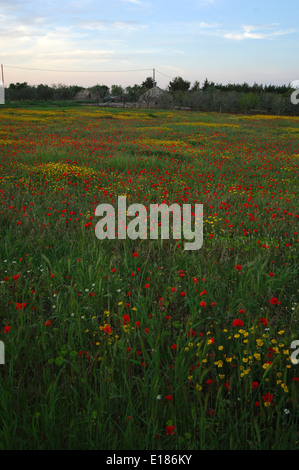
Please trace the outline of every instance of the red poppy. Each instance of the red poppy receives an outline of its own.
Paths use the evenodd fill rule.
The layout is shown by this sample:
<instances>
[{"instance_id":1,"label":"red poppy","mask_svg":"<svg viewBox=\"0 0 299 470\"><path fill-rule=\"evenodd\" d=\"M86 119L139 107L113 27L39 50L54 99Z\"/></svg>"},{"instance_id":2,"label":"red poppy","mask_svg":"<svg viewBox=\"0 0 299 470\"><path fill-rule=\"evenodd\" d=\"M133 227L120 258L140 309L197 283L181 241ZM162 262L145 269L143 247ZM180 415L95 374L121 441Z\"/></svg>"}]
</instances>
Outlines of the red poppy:
<instances>
[{"instance_id":1,"label":"red poppy","mask_svg":"<svg viewBox=\"0 0 299 470\"><path fill-rule=\"evenodd\" d=\"M128 324L130 321L129 315L128 314L124 314L122 318L123 318L123 322L124 324Z\"/></svg>"},{"instance_id":2,"label":"red poppy","mask_svg":"<svg viewBox=\"0 0 299 470\"><path fill-rule=\"evenodd\" d=\"M230 389L230 382L228 379L224 384L224 386L226 389Z\"/></svg>"},{"instance_id":3,"label":"red poppy","mask_svg":"<svg viewBox=\"0 0 299 470\"><path fill-rule=\"evenodd\" d=\"M109 325L106 325L103 329L104 332L108 334L112 334L112 330Z\"/></svg>"},{"instance_id":4,"label":"red poppy","mask_svg":"<svg viewBox=\"0 0 299 470\"><path fill-rule=\"evenodd\" d=\"M173 399L172 395L170 394L166 396L165 399L165 400L170 401L174 400Z\"/></svg>"},{"instance_id":5,"label":"red poppy","mask_svg":"<svg viewBox=\"0 0 299 470\"><path fill-rule=\"evenodd\" d=\"M232 324L234 325L232 326L240 326L240 327L244 325L243 321L239 319L235 319Z\"/></svg>"},{"instance_id":6,"label":"red poppy","mask_svg":"<svg viewBox=\"0 0 299 470\"><path fill-rule=\"evenodd\" d=\"M172 425L168 426L166 426L166 436L169 435L173 435L175 432L175 427Z\"/></svg>"},{"instance_id":7,"label":"red poppy","mask_svg":"<svg viewBox=\"0 0 299 470\"><path fill-rule=\"evenodd\" d=\"M264 325L267 326L268 326L268 320L265 318L263 317L259 319L259 323Z\"/></svg>"},{"instance_id":8,"label":"red poppy","mask_svg":"<svg viewBox=\"0 0 299 470\"><path fill-rule=\"evenodd\" d=\"M272 297L269 301L272 305L276 305L278 303L278 299L274 297Z\"/></svg>"},{"instance_id":9,"label":"red poppy","mask_svg":"<svg viewBox=\"0 0 299 470\"><path fill-rule=\"evenodd\" d=\"M265 402L269 402L271 403L273 399L273 395L268 392L266 393L264 393L266 394L262 396L263 401Z\"/></svg>"},{"instance_id":10,"label":"red poppy","mask_svg":"<svg viewBox=\"0 0 299 470\"><path fill-rule=\"evenodd\" d=\"M201 301L200 304L201 307L206 308L206 304L207 305L205 301Z\"/></svg>"},{"instance_id":11,"label":"red poppy","mask_svg":"<svg viewBox=\"0 0 299 470\"><path fill-rule=\"evenodd\" d=\"M23 310L28 303L29 302L24 302L26 303L16 303L15 305L15 309L18 310Z\"/></svg>"},{"instance_id":12,"label":"red poppy","mask_svg":"<svg viewBox=\"0 0 299 470\"><path fill-rule=\"evenodd\" d=\"M176 350L177 349L177 345L175 344L174 343L171 347L172 350Z\"/></svg>"},{"instance_id":13,"label":"red poppy","mask_svg":"<svg viewBox=\"0 0 299 470\"><path fill-rule=\"evenodd\" d=\"M188 331L188 337L192 336L191 337L197 336L196 335L196 334L195 330L191 329Z\"/></svg>"},{"instance_id":14,"label":"red poppy","mask_svg":"<svg viewBox=\"0 0 299 470\"><path fill-rule=\"evenodd\" d=\"M235 268L236 270L241 271L242 269L242 265L238 264L235 266Z\"/></svg>"}]
</instances>

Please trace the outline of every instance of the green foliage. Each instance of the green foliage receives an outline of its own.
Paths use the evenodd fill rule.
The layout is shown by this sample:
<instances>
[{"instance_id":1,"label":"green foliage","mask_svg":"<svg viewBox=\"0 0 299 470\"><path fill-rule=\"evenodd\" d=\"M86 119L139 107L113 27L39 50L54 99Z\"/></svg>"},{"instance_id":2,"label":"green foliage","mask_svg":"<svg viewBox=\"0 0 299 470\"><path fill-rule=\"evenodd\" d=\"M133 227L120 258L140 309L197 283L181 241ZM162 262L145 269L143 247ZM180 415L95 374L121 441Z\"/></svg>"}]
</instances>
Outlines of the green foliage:
<instances>
[{"instance_id":1,"label":"green foliage","mask_svg":"<svg viewBox=\"0 0 299 470\"><path fill-rule=\"evenodd\" d=\"M298 339L298 309L296 295L298 272L298 256L295 203L298 119L194 112L103 109L88 107L52 108L50 102L40 102L45 108L4 107L1 117L1 133L0 290L0 339L5 345L6 364L0 366L0 449L197 450L287 450L298 449L298 371L289 360L291 339ZM204 244L199 252L184 252L183 240L97 240L94 233L94 210L100 201L116 206L116 197L125 193L130 201L148 205L155 202L204 203ZM196 96L208 98L207 106L219 106L224 95L221 90L193 91ZM232 325L235 318L242 319L244 325Z\"/></svg>"},{"instance_id":2,"label":"green foliage","mask_svg":"<svg viewBox=\"0 0 299 470\"><path fill-rule=\"evenodd\" d=\"M190 85L190 82L183 79L182 77L178 76L171 81L169 83L168 87L170 92L172 93L181 92L185 92L189 89Z\"/></svg>"}]
</instances>

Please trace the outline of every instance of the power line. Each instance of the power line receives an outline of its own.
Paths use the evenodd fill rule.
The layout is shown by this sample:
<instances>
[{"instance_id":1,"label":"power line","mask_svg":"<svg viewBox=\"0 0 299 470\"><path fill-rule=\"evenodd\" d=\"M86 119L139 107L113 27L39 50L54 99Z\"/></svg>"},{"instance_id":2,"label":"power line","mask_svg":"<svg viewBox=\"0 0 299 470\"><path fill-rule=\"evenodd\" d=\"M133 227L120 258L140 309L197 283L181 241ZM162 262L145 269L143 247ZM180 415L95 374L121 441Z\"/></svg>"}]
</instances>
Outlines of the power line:
<instances>
[{"instance_id":1,"label":"power line","mask_svg":"<svg viewBox=\"0 0 299 470\"><path fill-rule=\"evenodd\" d=\"M167 75L163 74L165 73L160 72L156 69L157 72L162 75L168 78L172 79L174 78Z\"/></svg>"},{"instance_id":2,"label":"power line","mask_svg":"<svg viewBox=\"0 0 299 470\"><path fill-rule=\"evenodd\" d=\"M132 72L147 71L154 70L151 68L147 69L129 70L109 70L111 71L103 70L94 70L90 71L84 70L68 70L48 69L33 68L16 66L11 66L5 65L6 68L10 68L17 69L26 70L45 71L50 72L71 73L115 73Z\"/></svg>"}]
</instances>

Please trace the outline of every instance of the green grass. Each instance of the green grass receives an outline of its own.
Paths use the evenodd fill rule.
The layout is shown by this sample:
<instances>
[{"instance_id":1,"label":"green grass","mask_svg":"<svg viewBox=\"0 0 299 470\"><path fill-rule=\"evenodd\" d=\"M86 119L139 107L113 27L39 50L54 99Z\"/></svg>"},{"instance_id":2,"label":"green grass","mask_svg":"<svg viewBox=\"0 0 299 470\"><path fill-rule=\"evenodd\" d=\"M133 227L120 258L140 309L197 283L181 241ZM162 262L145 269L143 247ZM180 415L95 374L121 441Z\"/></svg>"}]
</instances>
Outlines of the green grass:
<instances>
[{"instance_id":1,"label":"green grass","mask_svg":"<svg viewBox=\"0 0 299 470\"><path fill-rule=\"evenodd\" d=\"M5 343L6 363L0 366L0 449L204 450L298 450L298 366L290 362L292 340L299 339L297 295L298 286L296 210L296 187L298 140L284 133L280 121L236 118L228 115L136 110L97 109L83 108L66 111L37 110L31 114L28 110L8 108L1 117L0 243L0 340ZM118 195L127 195L127 204L138 203L148 206L154 202L204 204L204 243L199 251L184 251L184 240L98 240L94 233L94 211L98 204L107 202L116 207ZM160 142L186 141L187 150L177 145L160 146ZM232 121L241 127L192 125L197 122L229 125ZM290 118L282 123L296 129L298 121ZM140 144L141 139L153 139L146 148ZM243 325L233 326L234 319L242 319Z\"/></svg>"}]
</instances>

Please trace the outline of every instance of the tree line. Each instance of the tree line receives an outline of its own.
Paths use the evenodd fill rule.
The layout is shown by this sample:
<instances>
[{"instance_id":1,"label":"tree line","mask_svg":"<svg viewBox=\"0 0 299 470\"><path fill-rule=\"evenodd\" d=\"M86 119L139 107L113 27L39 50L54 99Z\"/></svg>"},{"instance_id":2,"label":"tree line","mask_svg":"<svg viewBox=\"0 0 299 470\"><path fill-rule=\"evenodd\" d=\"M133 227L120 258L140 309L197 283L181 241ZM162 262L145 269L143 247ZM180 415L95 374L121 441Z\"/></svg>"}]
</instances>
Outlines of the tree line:
<instances>
[{"instance_id":1,"label":"tree line","mask_svg":"<svg viewBox=\"0 0 299 470\"><path fill-rule=\"evenodd\" d=\"M264 85L256 83L250 85L245 82L241 84L230 84L225 85L206 80L201 84L197 80L193 84L179 76L170 81L166 89L173 97L174 105L181 108L188 108L193 110L234 113L248 113L252 112L274 114L299 115L299 105L294 105L291 100L291 95L294 90L290 85ZM45 101L69 101L74 100L78 97L83 102L89 101L97 103L113 101L126 103L127 102L136 103L141 95L156 85L152 77L148 77L142 83L124 88L120 85L105 86L97 84L88 88L88 94L81 97L78 93L84 91L84 87L73 85L55 84L50 86L42 84L35 86L30 85L26 82L20 83L11 83L5 91L6 101L10 102L30 100Z\"/></svg>"}]
</instances>

